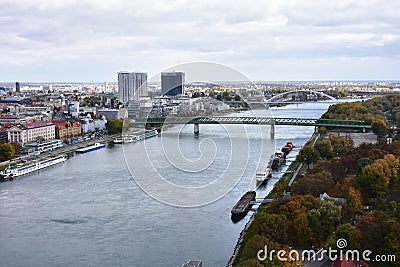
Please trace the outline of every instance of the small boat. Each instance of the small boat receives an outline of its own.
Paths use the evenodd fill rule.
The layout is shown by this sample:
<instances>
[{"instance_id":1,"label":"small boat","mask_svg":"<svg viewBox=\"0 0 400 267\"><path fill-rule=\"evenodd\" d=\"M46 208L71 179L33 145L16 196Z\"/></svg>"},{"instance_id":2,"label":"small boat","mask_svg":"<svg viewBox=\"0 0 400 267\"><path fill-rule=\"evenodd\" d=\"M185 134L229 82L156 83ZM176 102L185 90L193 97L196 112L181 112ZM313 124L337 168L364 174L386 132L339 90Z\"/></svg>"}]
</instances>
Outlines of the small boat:
<instances>
[{"instance_id":1,"label":"small boat","mask_svg":"<svg viewBox=\"0 0 400 267\"><path fill-rule=\"evenodd\" d=\"M10 166L1 172L0 173L1 181L12 180L16 178L17 177L37 171L51 166L57 164L64 162L68 158L64 155L60 155L58 156L52 157L41 160L39 160L23 163L17 164L13 166Z\"/></svg>"},{"instance_id":2,"label":"small boat","mask_svg":"<svg viewBox=\"0 0 400 267\"><path fill-rule=\"evenodd\" d=\"M292 142L287 142L286 145L281 148L281 150L285 155L285 156L292 150L294 146Z\"/></svg>"},{"instance_id":3,"label":"small boat","mask_svg":"<svg viewBox=\"0 0 400 267\"><path fill-rule=\"evenodd\" d=\"M271 168L273 169L277 169L284 163L285 159L286 156L285 156L284 152L280 151L276 151L278 152L275 152Z\"/></svg>"},{"instance_id":4,"label":"small boat","mask_svg":"<svg viewBox=\"0 0 400 267\"><path fill-rule=\"evenodd\" d=\"M122 144L124 140L123 138L115 138L113 141L114 144Z\"/></svg>"},{"instance_id":5,"label":"small boat","mask_svg":"<svg viewBox=\"0 0 400 267\"><path fill-rule=\"evenodd\" d=\"M91 151L100 149L105 147L105 144L99 143L94 143L96 144L87 147L76 150L76 153L86 153Z\"/></svg>"},{"instance_id":6,"label":"small boat","mask_svg":"<svg viewBox=\"0 0 400 267\"><path fill-rule=\"evenodd\" d=\"M158 135L158 131L156 130L149 130L151 131L146 131L145 135L145 139L146 138L152 137Z\"/></svg>"},{"instance_id":7,"label":"small boat","mask_svg":"<svg viewBox=\"0 0 400 267\"><path fill-rule=\"evenodd\" d=\"M232 209L231 212L232 215L246 215L251 208L253 204L250 202L255 201L256 197L256 192L254 191L249 191L245 193L235 205Z\"/></svg>"},{"instance_id":8,"label":"small boat","mask_svg":"<svg viewBox=\"0 0 400 267\"><path fill-rule=\"evenodd\" d=\"M134 140L134 138L130 136L125 136L123 139L123 143L132 143Z\"/></svg>"},{"instance_id":9,"label":"small boat","mask_svg":"<svg viewBox=\"0 0 400 267\"><path fill-rule=\"evenodd\" d=\"M203 267L202 261L195 261L191 260L186 263L181 266L183 267Z\"/></svg>"},{"instance_id":10,"label":"small boat","mask_svg":"<svg viewBox=\"0 0 400 267\"><path fill-rule=\"evenodd\" d=\"M256 172L256 184L259 185L263 184L266 181L271 177L272 173L272 165L274 157L274 155L271 155L271 156L269 159L265 169Z\"/></svg>"},{"instance_id":11,"label":"small boat","mask_svg":"<svg viewBox=\"0 0 400 267\"><path fill-rule=\"evenodd\" d=\"M146 132L141 134L134 137L135 140L138 141L151 137L158 135L158 131L156 130L146 130Z\"/></svg>"},{"instance_id":12,"label":"small boat","mask_svg":"<svg viewBox=\"0 0 400 267\"><path fill-rule=\"evenodd\" d=\"M269 179L271 176L272 169L267 169L265 170L257 171L255 176L257 185L260 185Z\"/></svg>"}]
</instances>

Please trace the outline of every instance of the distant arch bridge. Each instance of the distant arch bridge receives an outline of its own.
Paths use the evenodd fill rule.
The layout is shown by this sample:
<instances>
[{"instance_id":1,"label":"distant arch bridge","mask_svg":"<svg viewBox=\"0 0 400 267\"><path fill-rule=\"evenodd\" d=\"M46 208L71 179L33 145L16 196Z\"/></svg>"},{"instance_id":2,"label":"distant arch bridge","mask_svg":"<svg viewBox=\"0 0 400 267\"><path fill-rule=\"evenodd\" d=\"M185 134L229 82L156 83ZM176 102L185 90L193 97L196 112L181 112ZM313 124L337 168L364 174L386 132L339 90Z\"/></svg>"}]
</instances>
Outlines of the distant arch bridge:
<instances>
[{"instance_id":1,"label":"distant arch bridge","mask_svg":"<svg viewBox=\"0 0 400 267\"><path fill-rule=\"evenodd\" d=\"M286 95L304 93L311 94L324 97L329 99L329 101L325 101L323 102L335 103L339 103L339 100L325 93L313 90L299 89L301 90L294 90L281 93L270 98L266 100L265 101L266 104L271 104L282 103L289 104L296 103L311 102L307 100L303 101L289 101L291 100L285 101L279 101L279 99L280 99ZM316 101L311 101L314 102Z\"/></svg>"}]
</instances>

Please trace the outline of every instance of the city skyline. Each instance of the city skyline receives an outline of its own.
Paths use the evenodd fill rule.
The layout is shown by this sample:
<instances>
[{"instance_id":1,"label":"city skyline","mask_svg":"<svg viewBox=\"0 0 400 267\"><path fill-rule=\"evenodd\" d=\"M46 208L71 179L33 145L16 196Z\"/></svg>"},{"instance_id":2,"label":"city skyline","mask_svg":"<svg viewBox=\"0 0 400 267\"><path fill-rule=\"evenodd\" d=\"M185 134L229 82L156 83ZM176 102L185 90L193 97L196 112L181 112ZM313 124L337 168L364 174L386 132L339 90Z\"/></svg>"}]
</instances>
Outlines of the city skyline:
<instances>
[{"instance_id":1,"label":"city skyline","mask_svg":"<svg viewBox=\"0 0 400 267\"><path fill-rule=\"evenodd\" d=\"M259 3L240 1L232 5L225 1L203 1L199 3L184 1L165 2L161 1L146 2L142 1L47 1L43 0L21 1L0 1L0 27L3 37L0 43L0 81L41 82L73 81L92 82L116 81L116 73L123 69L138 69L149 73L149 77L178 64L196 61L214 62L232 67L255 81L356 80L399 80L397 70L400 66L400 33L396 11L400 8L399 1L344 1L326 2L304 1L267 1Z\"/></svg>"}]
</instances>

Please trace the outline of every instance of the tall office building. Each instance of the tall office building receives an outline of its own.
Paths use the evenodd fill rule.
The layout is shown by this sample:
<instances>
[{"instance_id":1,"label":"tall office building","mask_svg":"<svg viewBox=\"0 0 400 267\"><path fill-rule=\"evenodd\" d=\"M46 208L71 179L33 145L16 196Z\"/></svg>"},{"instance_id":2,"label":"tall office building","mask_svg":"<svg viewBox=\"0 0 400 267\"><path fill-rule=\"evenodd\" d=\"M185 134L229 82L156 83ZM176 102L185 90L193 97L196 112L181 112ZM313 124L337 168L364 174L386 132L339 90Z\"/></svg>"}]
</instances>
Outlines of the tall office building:
<instances>
[{"instance_id":1,"label":"tall office building","mask_svg":"<svg viewBox=\"0 0 400 267\"><path fill-rule=\"evenodd\" d=\"M118 72L118 85L119 101L123 103L127 103L127 102L139 99L139 97L148 97L147 86L147 73L137 72Z\"/></svg>"},{"instance_id":2,"label":"tall office building","mask_svg":"<svg viewBox=\"0 0 400 267\"><path fill-rule=\"evenodd\" d=\"M18 82L16 82L16 92L19 93L20 93L20 83Z\"/></svg>"},{"instance_id":3,"label":"tall office building","mask_svg":"<svg viewBox=\"0 0 400 267\"><path fill-rule=\"evenodd\" d=\"M174 72L162 72L161 75L161 90L163 95L172 96L180 95L181 94L185 94L185 86L184 88L185 80L185 73L183 72L176 72L172 71Z\"/></svg>"}]
</instances>

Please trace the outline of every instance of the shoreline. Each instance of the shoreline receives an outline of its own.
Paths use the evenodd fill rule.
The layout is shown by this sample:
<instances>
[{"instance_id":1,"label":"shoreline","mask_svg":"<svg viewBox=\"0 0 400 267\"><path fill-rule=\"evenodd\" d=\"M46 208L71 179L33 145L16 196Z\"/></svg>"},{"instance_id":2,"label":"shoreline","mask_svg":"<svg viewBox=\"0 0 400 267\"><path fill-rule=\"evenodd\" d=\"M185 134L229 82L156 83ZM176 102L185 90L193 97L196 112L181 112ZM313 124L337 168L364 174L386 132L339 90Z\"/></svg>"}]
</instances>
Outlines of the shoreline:
<instances>
[{"instance_id":1,"label":"shoreline","mask_svg":"<svg viewBox=\"0 0 400 267\"><path fill-rule=\"evenodd\" d=\"M229 267L233 267L233 265L237 257L242 244L244 235L250 226L252 222L253 222L256 215L264 209L260 209L261 205L260 205L254 213L253 213L248 221L245 226L240 233L234 249L233 253L226 266ZM316 140L318 140L319 135L317 131L314 131L312 135L309 138L304 144L303 147L313 142L313 146L315 144ZM296 172L293 172L293 173L290 180L286 183L293 182L297 175L301 169L302 165L300 163L299 167L296 168ZM275 192L274 191L275 185L270 192L264 197L264 199L269 198L275 198L274 196ZM292 162L291 162L287 169L290 169L296 163L296 159ZM285 173L279 178L278 182L288 178L285 178Z\"/></svg>"},{"instance_id":2,"label":"shoreline","mask_svg":"<svg viewBox=\"0 0 400 267\"><path fill-rule=\"evenodd\" d=\"M131 133L136 135L134 136L141 136L144 132L137 128L135 132L129 131L117 134L109 135L105 136L107 137L84 141L80 143L74 144L66 144L62 147L40 153L39 155L34 155L30 154L20 157L15 158L7 161L0 162L0 167L1 171L9 167L11 164L14 165L24 162L42 161L54 156L67 155L69 159L76 150L84 148L95 144L96 143L102 143L106 144L108 143L112 143L115 138L120 137L125 133ZM157 135L145 137L143 138L145 139L152 137ZM9 180L4 180L4 181L0 179L0 182L4 182ZM142 140L142 139L135 141L137 142Z\"/></svg>"}]
</instances>

